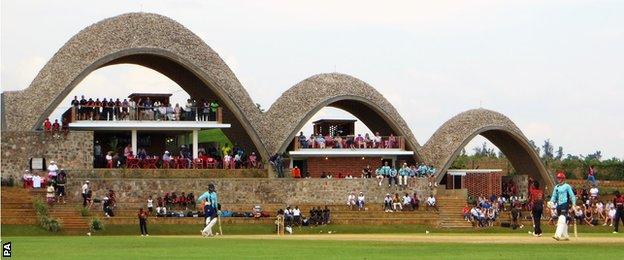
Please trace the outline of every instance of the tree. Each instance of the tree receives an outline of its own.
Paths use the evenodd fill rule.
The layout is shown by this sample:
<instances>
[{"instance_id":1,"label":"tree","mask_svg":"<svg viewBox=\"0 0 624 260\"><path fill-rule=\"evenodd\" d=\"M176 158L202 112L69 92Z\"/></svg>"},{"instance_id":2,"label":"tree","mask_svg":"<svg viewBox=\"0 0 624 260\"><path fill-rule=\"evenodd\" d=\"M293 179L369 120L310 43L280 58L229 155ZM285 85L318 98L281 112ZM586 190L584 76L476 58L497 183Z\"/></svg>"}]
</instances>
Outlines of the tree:
<instances>
[{"instance_id":1,"label":"tree","mask_svg":"<svg viewBox=\"0 0 624 260\"><path fill-rule=\"evenodd\" d=\"M546 139L542 147L543 149L543 154L542 158L545 160L548 160L553 159L553 147L549 139Z\"/></svg>"},{"instance_id":2,"label":"tree","mask_svg":"<svg viewBox=\"0 0 624 260\"><path fill-rule=\"evenodd\" d=\"M540 153L540 148L536 146L535 142L532 140L530 140L529 143L533 150L539 155Z\"/></svg>"},{"instance_id":3,"label":"tree","mask_svg":"<svg viewBox=\"0 0 624 260\"><path fill-rule=\"evenodd\" d=\"M559 146L557 152L556 151L556 155L555 159L559 161L563 158L563 150L562 146Z\"/></svg>"}]
</instances>

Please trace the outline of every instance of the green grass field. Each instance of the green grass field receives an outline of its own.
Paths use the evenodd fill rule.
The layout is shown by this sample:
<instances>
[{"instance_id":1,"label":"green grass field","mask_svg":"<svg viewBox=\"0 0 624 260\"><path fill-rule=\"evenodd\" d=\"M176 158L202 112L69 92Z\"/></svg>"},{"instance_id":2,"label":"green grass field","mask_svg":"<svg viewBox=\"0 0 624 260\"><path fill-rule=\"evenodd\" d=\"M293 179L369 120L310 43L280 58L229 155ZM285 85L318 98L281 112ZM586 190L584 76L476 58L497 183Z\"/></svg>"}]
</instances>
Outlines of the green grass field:
<instances>
[{"instance_id":1,"label":"green grass field","mask_svg":"<svg viewBox=\"0 0 624 260\"><path fill-rule=\"evenodd\" d=\"M318 240L299 240L296 236L289 239L249 239L238 236L210 238L202 238L198 236L152 236L148 237L132 236L68 236L46 237L32 236L34 237L4 237L3 242L12 241L12 257L16 259L189 259L197 258L222 259L391 259L525 259L529 257L543 259L578 259L615 257L624 255L624 246L620 244L599 244L585 243L579 244L562 242L545 244L475 244L468 241L462 243L356 241ZM550 241L550 238L539 238Z\"/></svg>"}]
</instances>

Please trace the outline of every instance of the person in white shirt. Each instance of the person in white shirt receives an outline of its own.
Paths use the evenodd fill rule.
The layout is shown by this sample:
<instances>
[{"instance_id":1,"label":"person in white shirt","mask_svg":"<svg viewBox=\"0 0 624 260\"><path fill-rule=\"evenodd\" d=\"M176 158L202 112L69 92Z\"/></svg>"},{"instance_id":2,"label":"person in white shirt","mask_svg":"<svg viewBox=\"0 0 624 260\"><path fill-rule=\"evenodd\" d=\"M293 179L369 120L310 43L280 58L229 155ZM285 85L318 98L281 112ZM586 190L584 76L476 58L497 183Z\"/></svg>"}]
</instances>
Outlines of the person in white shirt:
<instances>
[{"instance_id":1,"label":"person in white shirt","mask_svg":"<svg viewBox=\"0 0 624 260\"><path fill-rule=\"evenodd\" d=\"M47 185L48 185L47 189L46 190L46 195L47 203L51 205L52 204L55 202L55 191L54 187L50 181Z\"/></svg>"},{"instance_id":2,"label":"person in white shirt","mask_svg":"<svg viewBox=\"0 0 624 260\"><path fill-rule=\"evenodd\" d=\"M81 192L82 190L83 203L83 207L86 207L87 205L87 194L89 187L89 181L87 180L82 186Z\"/></svg>"},{"instance_id":3,"label":"person in white shirt","mask_svg":"<svg viewBox=\"0 0 624 260\"><path fill-rule=\"evenodd\" d=\"M347 200L347 206L352 210L353 210L356 204L356 197L353 191L348 195Z\"/></svg>"},{"instance_id":4,"label":"person in white shirt","mask_svg":"<svg viewBox=\"0 0 624 260\"><path fill-rule=\"evenodd\" d=\"M363 193L364 192L360 192L357 198L357 201L358 211L360 210L364 210L365 201L365 197Z\"/></svg>"},{"instance_id":5,"label":"person in white shirt","mask_svg":"<svg viewBox=\"0 0 624 260\"><path fill-rule=\"evenodd\" d=\"M150 215L153 214L153 200L151 195L150 195L147 200L147 205L148 211Z\"/></svg>"},{"instance_id":6,"label":"person in white shirt","mask_svg":"<svg viewBox=\"0 0 624 260\"><path fill-rule=\"evenodd\" d=\"M51 161L49 166L48 167L48 177L53 178L57 176L58 169L59 169L55 161Z\"/></svg>"},{"instance_id":7,"label":"person in white shirt","mask_svg":"<svg viewBox=\"0 0 624 260\"><path fill-rule=\"evenodd\" d=\"M294 206L296 207L292 210L295 224L297 225L301 225L301 210L297 207L299 206Z\"/></svg>"},{"instance_id":8,"label":"person in white shirt","mask_svg":"<svg viewBox=\"0 0 624 260\"><path fill-rule=\"evenodd\" d=\"M226 169L231 169L232 163L232 159L231 155L227 154L226 154L223 159L223 168Z\"/></svg>"},{"instance_id":9,"label":"person in white shirt","mask_svg":"<svg viewBox=\"0 0 624 260\"><path fill-rule=\"evenodd\" d=\"M431 197L428 197L426 201L427 203L427 209L428 211L431 207L432 208L436 211L438 211L437 205L436 204L436 200L433 195L432 193L430 196Z\"/></svg>"},{"instance_id":10,"label":"person in white shirt","mask_svg":"<svg viewBox=\"0 0 624 260\"><path fill-rule=\"evenodd\" d=\"M379 132L376 132L373 138L373 147L376 148L381 148L382 137L380 136Z\"/></svg>"},{"instance_id":11,"label":"person in white shirt","mask_svg":"<svg viewBox=\"0 0 624 260\"><path fill-rule=\"evenodd\" d=\"M599 194L599 190L597 186L595 184L590 190L590 192L589 190L591 200L595 200L597 199Z\"/></svg>"},{"instance_id":12,"label":"person in white shirt","mask_svg":"<svg viewBox=\"0 0 624 260\"><path fill-rule=\"evenodd\" d=\"M412 210L414 210L414 208L412 204L412 199L407 192L405 195L402 199L403 206L404 208L411 207Z\"/></svg>"}]
</instances>

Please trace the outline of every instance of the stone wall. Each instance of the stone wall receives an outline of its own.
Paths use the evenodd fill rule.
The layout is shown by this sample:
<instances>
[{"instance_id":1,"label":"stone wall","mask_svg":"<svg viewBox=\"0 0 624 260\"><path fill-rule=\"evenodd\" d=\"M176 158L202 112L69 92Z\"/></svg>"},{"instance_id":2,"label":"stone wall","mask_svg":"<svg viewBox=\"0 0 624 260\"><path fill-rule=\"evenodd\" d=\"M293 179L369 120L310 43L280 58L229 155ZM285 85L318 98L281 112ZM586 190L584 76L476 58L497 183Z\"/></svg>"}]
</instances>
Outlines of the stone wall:
<instances>
[{"instance_id":1,"label":"stone wall","mask_svg":"<svg viewBox=\"0 0 624 260\"><path fill-rule=\"evenodd\" d=\"M215 184L219 195L220 201L224 204L234 203L279 204L339 204L346 203L346 198L349 192L353 191L358 192L363 191L370 203L382 203L386 193L394 193L417 192L422 199L430 193L425 179L411 179L407 190L398 190L394 187L388 187L386 183L379 186L375 179L278 179L256 178L228 179L211 179L207 178L197 179L90 179L95 198L102 198L110 188L116 191L118 202L127 203L143 203L149 195L158 196L168 192L193 192L196 196L206 191L209 183ZM72 196L76 200L81 200L80 187L85 179L79 178L70 178L67 187L68 196Z\"/></svg>"},{"instance_id":2,"label":"stone wall","mask_svg":"<svg viewBox=\"0 0 624 260\"><path fill-rule=\"evenodd\" d=\"M362 157L344 157L342 158L330 157L326 159L322 157L307 158L307 166L310 173L311 177L320 177L323 172L330 172L334 177L338 177L338 173L344 176L350 174L355 177L361 177L361 171L368 165L370 165L373 171L381 166L381 158L377 157L365 157L363 160Z\"/></svg>"},{"instance_id":3,"label":"stone wall","mask_svg":"<svg viewBox=\"0 0 624 260\"><path fill-rule=\"evenodd\" d=\"M138 169L116 168L110 169L106 168L104 169L76 170L68 170L67 172L69 177L73 178L90 179L108 179L112 178L117 179L149 179L158 178L162 179L173 178L266 178L268 174L268 170L264 169Z\"/></svg>"},{"instance_id":4,"label":"stone wall","mask_svg":"<svg viewBox=\"0 0 624 260\"><path fill-rule=\"evenodd\" d=\"M61 168L70 169L83 169L87 170L92 169L93 137L93 132L87 131L73 131L69 133L67 137L56 137L46 136L41 132L27 131L1 131L1 162L0 167L3 177L11 176L18 177L22 175L24 170L29 169L29 158L36 157L41 157L45 158L47 164L52 160L57 162Z\"/></svg>"}]
</instances>

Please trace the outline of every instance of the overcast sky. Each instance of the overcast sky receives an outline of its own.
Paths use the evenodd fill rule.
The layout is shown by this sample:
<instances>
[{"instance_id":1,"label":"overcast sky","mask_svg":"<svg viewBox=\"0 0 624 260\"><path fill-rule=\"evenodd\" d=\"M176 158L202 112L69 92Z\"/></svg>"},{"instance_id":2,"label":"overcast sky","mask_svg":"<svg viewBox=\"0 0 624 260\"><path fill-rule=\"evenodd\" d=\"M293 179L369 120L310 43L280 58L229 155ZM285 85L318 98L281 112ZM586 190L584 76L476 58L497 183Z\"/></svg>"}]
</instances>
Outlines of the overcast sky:
<instances>
[{"instance_id":1,"label":"overcast sky","mask_svg":"<svg viewBox=\"0 0 624 260\"><path fill-rule=\"evenodd\" d=\"M598 150L608 157L624 158L624 11L624 1L530 1L231 1L45 1L1 0L1 90L17 90L27 87L41 68L66 41L84 27L109 17L129 12L153 12L173 18L198 35L224 59L256 102L267 108L287 89L311 75L334 71L352 75L367 82L379 90L397 109L410 126L418 141L423 145L440 125L457 113L480 106L506 114L522 129L526 136L540 144L546 139L564 147L564 153L585 154ZM154 88L175 93L177 100L187 95L165 77L148 69L125 64L99 70L91 74L75 89L75 93L103 97L105 89L122 98L130 88L137 92ZM344 117L343 113L327 108L318 117Z\"/></svg>"}]
</instances>

